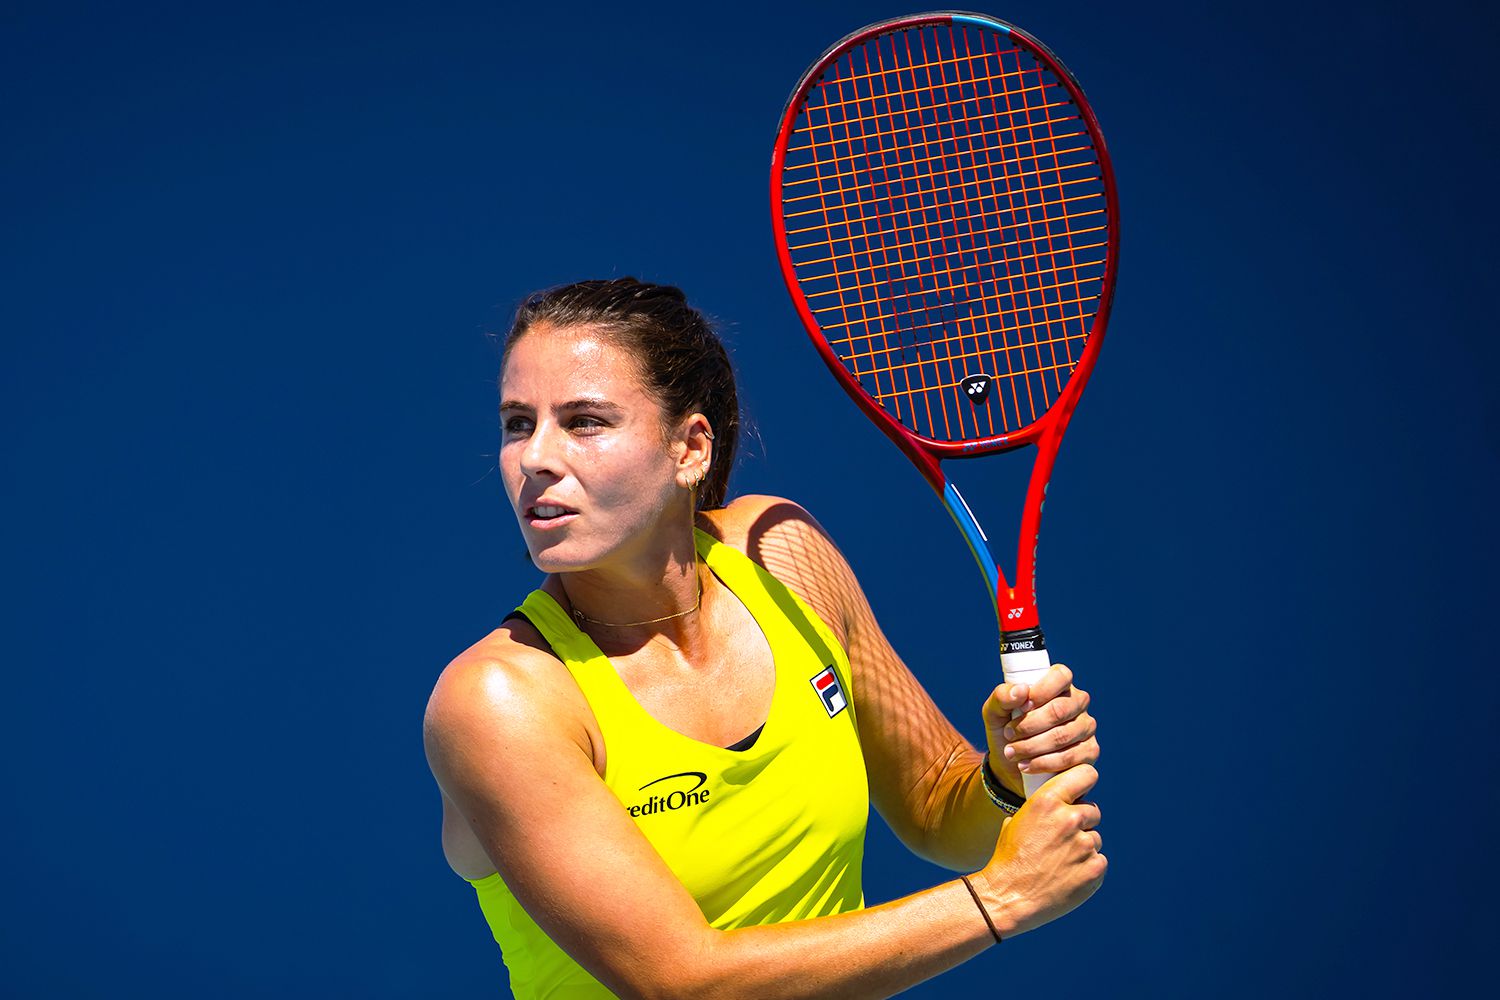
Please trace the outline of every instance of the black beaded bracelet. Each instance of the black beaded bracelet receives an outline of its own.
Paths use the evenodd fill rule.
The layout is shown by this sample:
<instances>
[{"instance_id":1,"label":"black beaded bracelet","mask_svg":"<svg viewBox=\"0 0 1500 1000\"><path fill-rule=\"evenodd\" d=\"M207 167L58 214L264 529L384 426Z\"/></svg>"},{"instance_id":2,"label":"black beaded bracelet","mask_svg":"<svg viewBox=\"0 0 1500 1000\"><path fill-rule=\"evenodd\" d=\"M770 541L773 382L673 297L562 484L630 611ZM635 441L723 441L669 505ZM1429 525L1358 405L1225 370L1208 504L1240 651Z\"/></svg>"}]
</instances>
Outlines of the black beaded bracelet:
<instances>
[{"instance_id":1,"label":"black beaded bracelet","mask_svg":"<svg viewBox=\"0 0 1500 1000\"><path fill-rule=\"evenodd\" d=\"M987 794L994 805L1009 814L1014 815L1024 805L1025 799L1013 792L1002 784L991 768L989 751L984 756L981 771L983 784Z\"/></svg>"}]
</instances>

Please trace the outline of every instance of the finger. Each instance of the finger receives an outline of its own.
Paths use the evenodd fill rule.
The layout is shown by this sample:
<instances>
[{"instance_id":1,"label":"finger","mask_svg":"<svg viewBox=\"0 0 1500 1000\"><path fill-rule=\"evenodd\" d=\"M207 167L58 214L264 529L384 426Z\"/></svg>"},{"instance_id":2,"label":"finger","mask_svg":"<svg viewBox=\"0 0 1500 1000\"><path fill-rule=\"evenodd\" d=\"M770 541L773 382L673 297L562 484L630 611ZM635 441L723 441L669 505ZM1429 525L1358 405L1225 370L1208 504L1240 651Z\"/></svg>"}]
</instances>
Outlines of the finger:
<instances>
[{"instance_id":1,"label":"finger","mask_svg":"<svg viewBox=\"0 0 1500 1000\"><path fill-rule=\"evenodd\" d=\"M1039 706L1067 691L1072 681L1073 675L1071 670L1065 665L1059 663L1051 666L1041 679L1032 684L1030 694L1032 703Z\"/></svg>"},{"instance_id":2,"label":"finger","mask_svg":"<svg viewBox=\"0 0 1500 1000\"><path fill-rule=\"evenodd\" d=\"M1077 801L1096 785L1099 775L1097 769L1090 764L1085 763L1073 766L1049 779L1042 789L1038 789L1037 796L1050 795L1064 802L1072 803Z\"/></svg>"},{"instance_id":3,"label":"finger","mask_svg":"<svg viewBox=\"0 0 1500 1000\"><path fill-rule=\"evenodd\" d=\"M1008 720L1014 711L1022 707L1030 696L1028 685L1002 683L992 691L983 708L983 714L987 724L998 724Z\"/></svg>"},{"instance_id":4,"label":"finger","mask_svg":"<svg viewBox=\"0 0 1500 1000\"><path fill-rule=\"evenodd\" d=\"M1078 717L1086 712L1091 699L1087 692L1075 688L1070 694L1062 696L1027 712L1020 719L1010 723L1007 740L1024 739L1036 736L1060 724Z\"/></svg>"},{"instance_id":5,"label":"finger","mask_svg":"<svg viewBox=\"0 0 1500 1000\"><path fill-rule=\"evenodd\" d=\"M1102 836L1097 830L1079 830L1071 836L1071 843L1076 846L1080 860L1100 850L1102 846Z\"/></svg>"},{"instance_id":6,"label":"finger","mask_svg":"<svg viewBox=\"0 0 1500 1000\"><path fill-rule=\"evenodd\" d=\"M1065 750L1070 747L1083 742L1095 735L1097 728L1096 720L1092 716L1085 714L1080 717L1058 725L1030 738L1012 740L1003 748L1005 759L1018 762ZM1013 730L1016 726L1008 726L1007 731Z\"/></svg>"},{"instance_id":7,"label":"finger","mask_svg":"<svg viewBox=\"0 0 1500 1000\"><path fill-rule=\"evenodd\" d=\"M1045 774L1060 773L1082 764L1095 765L1100 755L1100 748L1095 736L1058 753L1044 755L1017 763L1017 769L1026 774Z\"/></svg>"},{"instance_id":8,"label":"finger","mask_svg":"<svg viewBox=\"0 0 1500 1000\"><path fill-rule=\"evenodd\" d=\"M1100 808L1096 803L1084 801L1074 804L1081 830L1094 830L1099 826L1102 816Z\"/></svg>"}]
</instances>

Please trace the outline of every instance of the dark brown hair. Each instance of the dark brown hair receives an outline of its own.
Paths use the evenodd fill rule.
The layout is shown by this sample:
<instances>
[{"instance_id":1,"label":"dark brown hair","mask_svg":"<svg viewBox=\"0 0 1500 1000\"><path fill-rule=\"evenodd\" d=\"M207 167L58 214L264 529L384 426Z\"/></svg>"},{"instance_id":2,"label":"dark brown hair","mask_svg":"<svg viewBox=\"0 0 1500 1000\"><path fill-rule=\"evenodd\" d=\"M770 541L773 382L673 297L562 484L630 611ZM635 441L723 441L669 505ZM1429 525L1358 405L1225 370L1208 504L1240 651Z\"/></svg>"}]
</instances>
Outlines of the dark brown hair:
<instances>
[{"instance_id":1,"label":"dark brown hair","mask_svg":"<svg viewBox=\"0 0 1500 1000\"><path fill-rule=\"evenodd\" d=\"M560 329L584 326L598 328L636 359L643 377L643 387L660 405L668 426L696 411L706 416L714 436L710 472L696 495L699 509L723 507L738 442L741 419L733 370L723 345L705 318L687 303L684 293L676 287L642 282L630 276L608 280L589 280L534 293L520 306L505 341L501 361L520 337L539 324Z\"/></svg>"}]
</instances>

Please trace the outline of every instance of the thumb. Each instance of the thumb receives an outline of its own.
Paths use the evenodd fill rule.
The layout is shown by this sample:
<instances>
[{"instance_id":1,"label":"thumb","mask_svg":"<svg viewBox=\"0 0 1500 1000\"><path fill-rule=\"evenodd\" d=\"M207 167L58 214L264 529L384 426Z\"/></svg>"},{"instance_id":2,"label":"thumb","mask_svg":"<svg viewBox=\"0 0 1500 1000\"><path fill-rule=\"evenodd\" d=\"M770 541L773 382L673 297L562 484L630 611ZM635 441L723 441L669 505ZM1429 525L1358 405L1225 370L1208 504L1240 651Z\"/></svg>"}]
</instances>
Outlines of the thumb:
<instances>
[{"instance_id":1,"label":"thumb","mask_svg":"<svg viewBox=\"0 0 1500 1000\"><path fill-rule=\"evenodd\" d=\"M1048 792L1065 802L1076 803L1095 786L1099 777L1098 770L1088 763L1080 763L1049 778L1036 795Z\"/></svg>"}]
</instances>

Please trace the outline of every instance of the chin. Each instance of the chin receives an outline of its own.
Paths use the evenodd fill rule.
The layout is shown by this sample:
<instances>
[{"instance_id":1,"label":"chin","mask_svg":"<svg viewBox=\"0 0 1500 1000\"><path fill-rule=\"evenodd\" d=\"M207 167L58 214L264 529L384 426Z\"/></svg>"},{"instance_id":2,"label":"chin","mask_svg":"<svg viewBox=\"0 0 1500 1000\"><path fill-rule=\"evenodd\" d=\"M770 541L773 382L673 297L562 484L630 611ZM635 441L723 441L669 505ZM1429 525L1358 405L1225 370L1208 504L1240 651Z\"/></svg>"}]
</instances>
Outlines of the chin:
<instances>
[{"instance_id":1,"label":"chin","mask_svg":"<svg viewBox=\"0 0 1500 1000\"><path fill-rule=\"evenodd\" d=\"M552 574L576 571L589 568L597 562L597 553L583 553L564 539L554 542L543 542L539 549L529 544L527 549L531 562L542 572Z\"/></svg>"}]
</instances>

